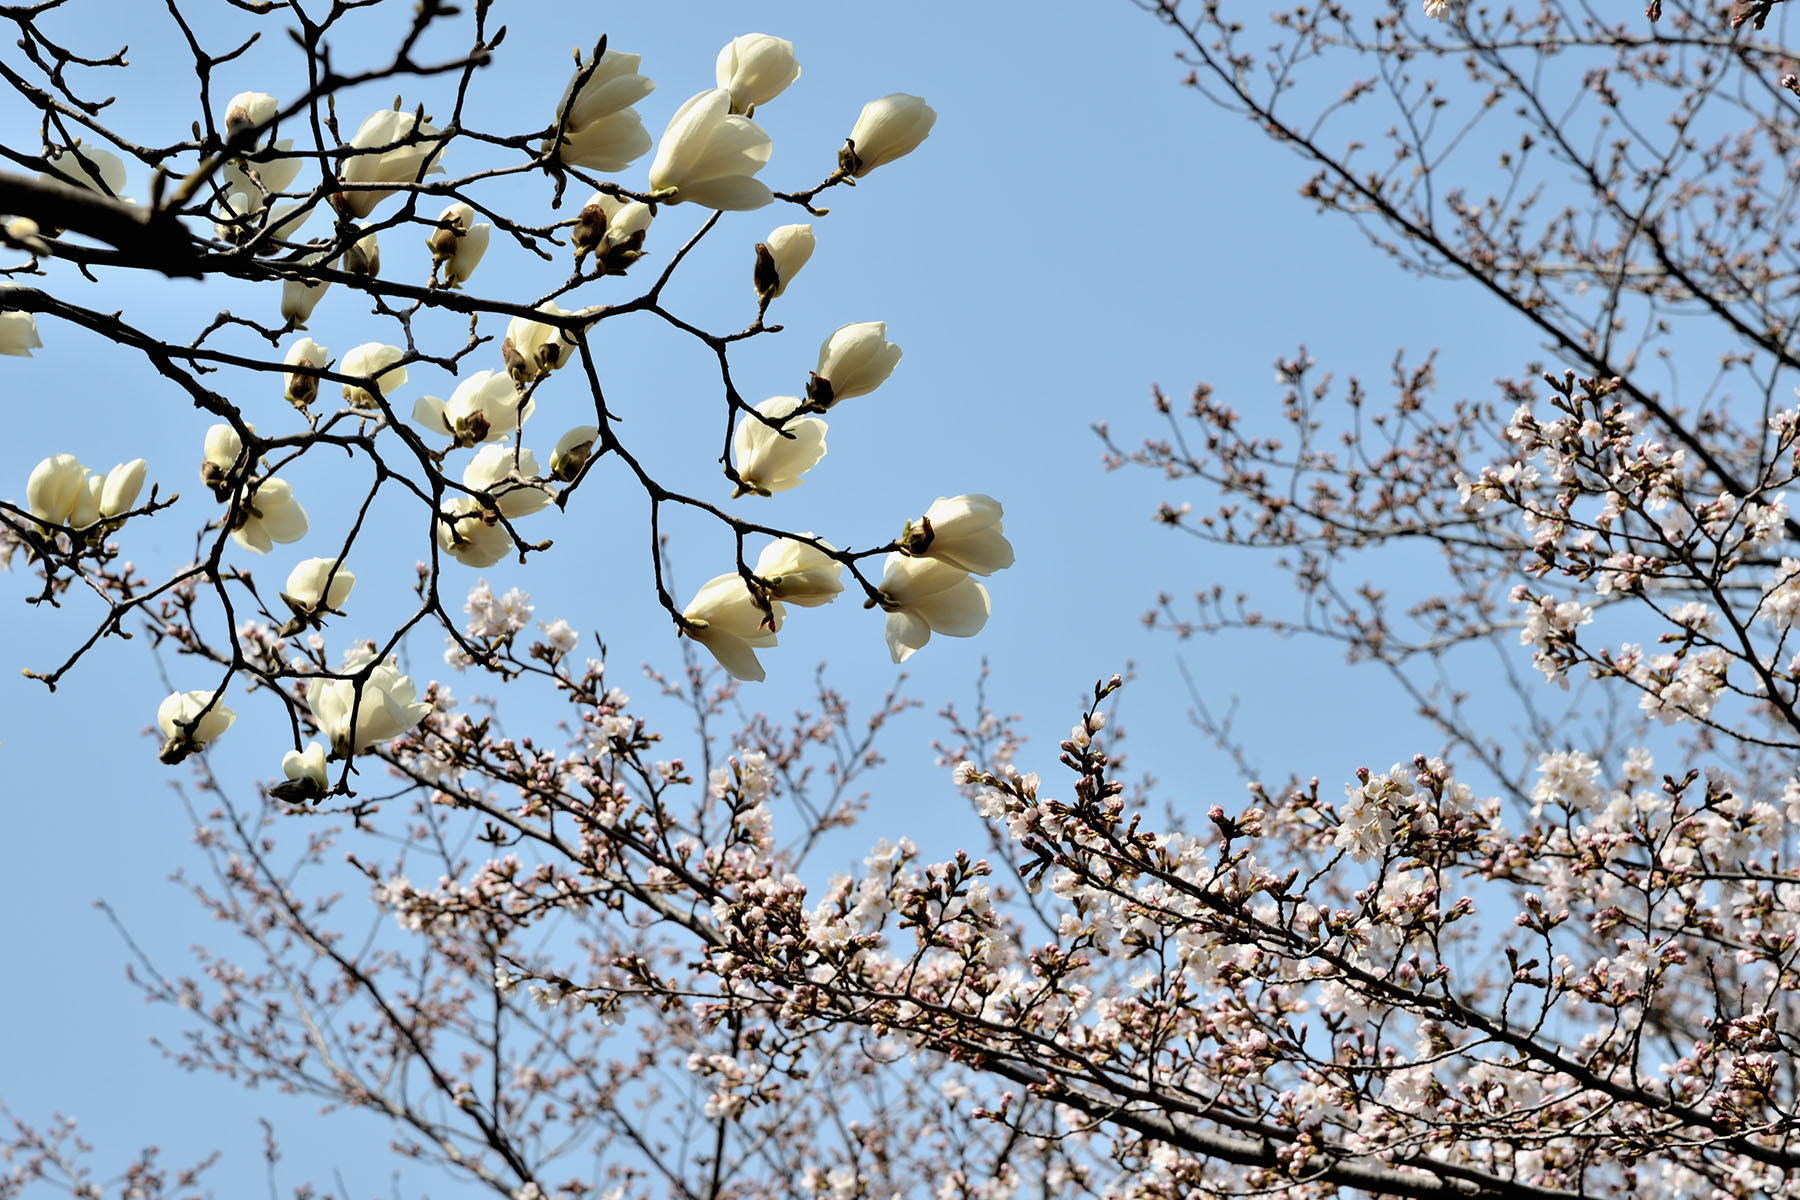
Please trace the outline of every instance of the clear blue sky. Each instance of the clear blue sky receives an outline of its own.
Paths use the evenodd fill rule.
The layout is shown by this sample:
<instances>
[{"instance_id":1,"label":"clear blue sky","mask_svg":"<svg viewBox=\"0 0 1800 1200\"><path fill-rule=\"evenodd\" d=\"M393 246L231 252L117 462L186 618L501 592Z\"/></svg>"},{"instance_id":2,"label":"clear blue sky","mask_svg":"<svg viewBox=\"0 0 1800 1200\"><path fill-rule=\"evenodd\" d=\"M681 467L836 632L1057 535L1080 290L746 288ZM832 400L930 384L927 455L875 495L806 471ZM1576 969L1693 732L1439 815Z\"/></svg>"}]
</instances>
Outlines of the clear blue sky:
<instances>
[{"instance_id":1,"label":"clear blue sky","mask_svg":"<svg viewBox=\"0 0 1800 1200\"><path fill-rule=\"evenodd\" d=\"M1176 494L1144 474L1104 474L1089 423L1106 419L1123 441L1158 432L1146 401L1154 381L1178 398L1203 377L1247 414L1276 415L1272 362L1304 341L1323 367L1380 382L1395 349L1443 345L1445 390L1474 394L1531 352L1453 287L1404 278L1345 224L1318 218L1295 194L1303 169L1244 123L1183 90L1167 32L1127 3L1034 5L682 5L586 6L509 0L494 7L511 32L468 104L483 127L504 132L544 124L570 70L569 50L607 32L659 85L640 109L654 135L686 96L711 85L714 54L733 35L760 30L792 39L805 74L759 117L776 143L764 180L785 191L817 182L864 101L894 90L923 94L940 116L921 151L829 196L813 261L771 314L787 328L735 356L736 378L751 401L799 388L824 335L847 321L884 320L906 356L886 386L831 413L830 454L799 489L742 509L857 546L884 541L938 496L983 490L1003 500L1019 564L989 581L994 613L986 633L967 642L938 637L905 668L923 711L894 731L870 819L853 844L906 834L941 852L979 838L928 748L943 701L968 702L981 658L991 661L995 707L1023 713L1045 773L1090 684L1136 660L1140 680L1122 700L1133 760L1177 807L1196 812L1243 794L1228 762L1188 726L1177 653L1220 707L1241 696L1240 731L1270 778L1317 773L1330 782L1437 745L1375 677L1347 674L1330 647L1257 638L1174 643L1137 622L1159 590L1261 588L1273 613L1292 605L1290 586L1254 553L1212 553L1151 524L1155 501ZM262 1192L258 1115L277 1121L290 1154L284 1184L341 1173L353 1196L388 1191L387 1131L366 1114L314 1118L311 1105L174 1072L147 1042L180 1038L179 1013L144 1007L121 977L126 951L90 904L104 897L169 971L186 971L185 946L229 942L165 877L194 858L174 785L187 775L158 766L148 728L164 690L142 637L95 654L54 696L14 673L0 682L12 866L3 881L15 982L0 999L0 1099L26 1119L76 1113L105 1161L152 1141L176 1161L224 1148L215 1194ZM206 418L129 356L77 330L42 321L38 357L2 361L10 435L0 447L0 492L18 499L38 458L67 451L100 470L140 454L180 506L124 533L126 552L153 576L187 560L194 528L216 510L196 479ZM648 697L637 663L676 669L679 649L651 591L641 496L609 470L563 515L534 517L528 530L559 545L528 568L451 569L456 582L526 587L540 612L605 636L616 683ZM703 351L645 320L609 323L600 339L612 402L632 443L674 481L723 497L715 368ZM135 68L92 84L121 98L115 120L146 143L173 140L195 115L178 36L162 7L125 0L76 0L60 25L88 53L129 41ZM816 663L865 708L893 678L878 615L851 603L794 614L745 703L783 714L804 701ZM667 294L672 308L709 329L736 329L750 317L749 248L775 225L807 218L781 206L728 217ZM112 279L79 295L186 342L220 307L251 306L272 319L278 296L231 286ZM405 606L417 528L387 530L351 556L359 580L349 619L332 626L333 652ZM28 608L29 573L5 580L9 666L55 665L95 616L80 595L60 614ZM314 533L261 561L233 552L271 586L301 557L332 553L345 511L324 461L292 474ZM244 697L216 767L243 795L278 772L282 733L267 701ZM300 60L283 36L265 43L214 78L217 101L243 89L293 94ZM496 238L470 290L524 299L563 276ZM681 598L730 563L725 539L685 518L671 529ZM389 333L340 289L324 298L310 334L337 354ZM544 391L527 441L543 458L580 399L570 384ZM660 215L639 274L656 269L705 214L683 205ZM285 429L293 415L267 383L239 399L261 429ZM422 279L424 248L411 236L383 246L386 274ZM373 65L393 44L382 34L336 46L341 70ZM349 127L393 98L391 82L340 103ZM440 371L415 365L399 403L454 386ZM202 37L222 49L241 15L209 3ZM417 675L442 674L436 636L411 649ZM212 674L173 660L177 688L210 687ZM447 111L441 92L407 85L405 102ZM34 128L15 102L0 111L20 139ZM457 1194L430 1172L401 1191ZM453 144L445 163L453 175L471 167L473 153ZM548 221L545 185L520 197ZM641 188L648 157L620 179ZM469 676L457 694L493 690Z\"/></svg>"}]
</instances>

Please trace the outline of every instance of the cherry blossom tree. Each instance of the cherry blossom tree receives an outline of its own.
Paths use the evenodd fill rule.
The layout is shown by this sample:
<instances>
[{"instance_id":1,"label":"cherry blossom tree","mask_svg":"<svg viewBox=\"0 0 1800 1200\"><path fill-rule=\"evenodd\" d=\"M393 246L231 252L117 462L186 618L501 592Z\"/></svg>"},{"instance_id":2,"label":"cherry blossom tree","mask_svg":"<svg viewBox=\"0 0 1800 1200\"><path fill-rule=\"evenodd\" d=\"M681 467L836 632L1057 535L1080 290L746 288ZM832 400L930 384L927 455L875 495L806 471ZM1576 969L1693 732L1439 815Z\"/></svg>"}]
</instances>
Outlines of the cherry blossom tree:
<instances>
[{"instance_id":1,"label":"cherry blossom tree","mask_svg":"<svg viewBox=\"0 0 1800 1200\"><path fill-rule=\"evenodd\" d=\"M1790 226L1797 91L1776 4L1657 3L1645 13L1446 4L1293 8L1155 0L1195 90L1291 147L1307 167L1302 193L1420 274L1464 280L1543 343L1542 356L1476 399L1438 400L1434 360L1395 360L1391 399L1323 377L1304 349L1278 363L1280 412L1249 418L1204 384L1141 445L1102 425L1110 465L1158 470L1177 488L1157 519L1205 544L1276 549L1302 590L1292 616L1217 587L1151 613L1173 635L1313 634L1386 671L1441 735L1409 761L1238 790L1182 783L1186 823L1122 770L1110 705L1126 681L1103 679L1044 762L1003 713L947 708L942 764L985 831L981 847L935 860L906 839L874 845L854 872L824 878L819 846L850 835L898 693L866 705L827 684L794 720L739 719L697 653L658 685L693 714L695 736L671 747L564 621L483 585L446 600L440 565L548 552L526 536L535 511L574 504L599 461L622 462L650 502L652 586L676 629L737 679L753 679L789 612L861 587L897 660L986 619L984 577L1013 563L995 500L941 498L890 543L856 551L736 515L818 466L837 406L882 385L900 355L880 321L843 325L793 394L751 405L732 385L731 348L754 337L814 251L813 231L779 226L755 248L743 331L711 335L661 307L662 285L729 211L815 201L917 149L932 123L922 100L892 95L865 107L821 185L780 194L757 178L769 146L755 113L800 85L791 47L769 34L738 37L719 52L717 86L676 109L639 191L603 178L653 150L636 112L648 61L597 46L539 131L481 133L458 99L501 46L486 3L465 14L426 2L380 78L444 82L452 101L380 111L342 138L327 33L295 5L237 5L299 24L309 82L291 98L238 95L181 144L132 143L63 81L78 56L39 31L54 3L6 10L34 51L46 149L8 152L49 179L3 177L8 239L45 281L4 292L6 347L48 353L61 320L129 344L220 422L206 437L201 478L222 507L188 568L153 586L125 567L117 543L164 513L139 463L93 473L67 452L47 458L4 521L49 599L96 594L103 619L52 685L109 634L145 621L176 665L205 664L226 681L164 702L164 757L194 773L192 816L214 870L193 895L246 941L179 971L144 955L134 971L147 996L190 1015L180 1064L366 1111L396 1128L396 1151L510 1197L1391 1195L1542 1198L1644 1193L1746 1197L1800 1193L1794 1064L1800 662L1786 643L1800 600L1786 489L1800 469ZM324 656L370 571L349 552L298 561L275 608L232 563L298 537L308 518L278 472L306 453L360 456L422 513L416 612L388 636ZM586 339L617 312L651 312L719 362L726 498L674 493L636 463ZM115 270L191 271L283 285L285 325L228 312L189 345L161 340L74 296ZM557 730L525 736L392 661L406 634L437 626L455 666L566 707ZM284 781L218 776L206 748L232 732L227 683L289 714ZM725 523L739 553L683 607L663 583L665 510ZM370 298L398 336L331 357L298 330L326 285ZM549 296L477 301L482 238L577 264ZM637 298L563 309L557 298L620 273L635 284L649 240L684 203L714 210ZM20 1126L3 1194L41 1180L93 1195L67 1128ZM514 173L594 190L576 216L535 226L482 204L483 184ZM523 448L523 425L570 373L593 406L543 461ZM389 282L376 246L410 224L430 254L427 285ZM266 413L213 387L203 366L281 375L286 395ZM452 396L396 410L392 393L420 361L454 368ZM454 19L473 32L468 54L433 66L413 56L423 30ZM464 340L423 346L412 322L442 309L471 319ZM120 1186L146 1195L193 1182L146 1160ZM459 145L504 149L512 163L453 176ZM132 205L129 161L165 167ZM334 231L301 238L307 205ZM1498 690L1524 721L1493 721ZM219 58L195 49L201 91ZM479 320L510 322L496 348Z\"/></svg>"}]
</instances>

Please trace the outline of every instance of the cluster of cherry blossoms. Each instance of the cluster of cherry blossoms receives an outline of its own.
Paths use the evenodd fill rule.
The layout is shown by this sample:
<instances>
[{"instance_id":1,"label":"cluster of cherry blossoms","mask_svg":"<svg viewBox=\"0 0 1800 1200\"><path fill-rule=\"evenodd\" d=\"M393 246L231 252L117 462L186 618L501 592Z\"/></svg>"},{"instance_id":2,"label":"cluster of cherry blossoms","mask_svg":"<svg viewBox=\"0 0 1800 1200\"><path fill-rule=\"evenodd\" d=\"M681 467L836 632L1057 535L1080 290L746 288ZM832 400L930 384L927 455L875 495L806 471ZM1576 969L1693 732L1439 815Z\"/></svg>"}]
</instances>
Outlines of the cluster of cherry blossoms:
<instances>
[{"instance_id":1,"label":"cluster of cherry blossoms","mask_svg":"<svg viewBox=\"0 0 1800 1200\"><path fill-rule=\"evenodd\" d=\"M235 314L201 336L243 326L279 348L279 363L236 351L217 360L281 378L283 407L233 400L216 382L187 388L216 419L203 434L200 479L219 509L198 575L223 589L248 577L224 562L225 542L258 557L308 538L314 523L291 481L322 445L373 459L377 478L346 541L292 566L279 609L235 626L230 649L184 637L181 647L226 669L214 692L178 691L157 714L170 763L216 740L234 720L224 694L235 675L280 692L297 721L280 795L313 799L326 793L325 762L351 759L415 727L431 705L392 663L400 634L373 650L363 641L333 669L325 655L326 626L344 618L357 575L348 566L376 493L389 486L430 505L431 563L420 565L421 612L444 624L456 665L485 664L478 638L451 625L437 590L444 559L479 570L548 550L533 528L614 460L660 506L671 505L721 521L738 533L766 530L702 498L677 494L648 477L607 410L588 337L603 322L641 309L669 321L720 357L730 413L724 468L734 501L793 490L824 456L828 412L883 386L902 356L882 321L847 323L825 338L802 387L753 405L739 398L724 352L738 338L781 331L763 320L819 249L814 223L779 224L754 243L749 282L756 318L742 334L708 335L662 310L657 297L677 263L727 214L790 202L821 218L811 199L912 153L930 135L937 113L919 97L896 93L864 104L823 183L799 194L779 194L760 178L774 146L757 117L802 75L791 41L756 32L733 39L717 54L713 86L681 102L653 140L638 109L656 89L638 57L600 44L577 62L543 133L516 146L556 183L556 205L570 177L592 189L573 217L538 230L483 206L479 185L490 171L451 178L461 131L402 99L366 117L340 145L318 142L319 97L239 91L197 133L198 162L171 188L158 181L149 210L133 208L127 159L84 136L44 148L40 186L67 199L77 231L86 206L143 220L172 220L237 276L279 283L278 328ZM977 494L940 498L889 544L848 551L810 530L772 537L756 559L705 583L684 607L657 588L672 622L738 679L764 678L756 651L774 645L789 606L820 607L846 589L846 571L884 618L887 645L898 663L939 635L966 637L982 629L991 607L982 578L1013 563L997 500ZM93 541L117 532L145 475L142 459L98 478L63 454L33 473L26 508L38 522ZM572 253L575 272L546 296L523 303L481 299L467 289L515 241L548 261L548 244ZM0 297L0 351L21 356L39 347L39 314L106 328L57 298L10 286ZM637 301L602 300L599 294L649 256L673 206L713 211ZM308 327L354 317L333 311L332 289L367 297L400 331L335 354ZM71 254L63 229L24 216L6 222L5 244L27 251L36 272ZM423 348L414 316L440 308L470 315L467 345L441 356ZM161 631L176 628L198 594L189 574L167 588L119 598L109 622L159 596ZM66 542L60 555L39 558L49 574L84 571L81 547ZM425 365L449 371L450 387L403 400ZM642 190L585 172L622 173L650 155ZM531 445L542 411L566 413L556 437ZM408 225L419 230L424 252L395 244ZM865 576L859 560L885 554L881 578ZM464 65L472 72L500 42L495 34ZM505 317L504 332L482 333L482 318ZM322 128L338 137L335 108Z\"/></svg>"},{"instance_id":2,"label":"cluster of cherry blossoms","mask_svg":"<svg viewBox=\"0 0 1800 1200\"><path fill-rule=\"evenodd\" d=\"M1480 514L1497 505L1517 515L1528 538L1529 574L1563 580L1561 588L1513 587L1512 601L1523 608L1519 642L1532 648L1533 662L1547 679L1567 687L1567 670L1584 665L1594 676L1623 678L1637 689L1639 707L1663 723L1713 723L1718 702L1731 695L1790 703L1800 687L1800 656L1779 656L1798 560L1770 556L1793 532L1785 488L1800 477L1800 409L1781 410L1769 417L1759 473L1746 496L1706 486L1707 465L1646 427L1644 413L1617 400L1621 380L1578 380L1572 375L1549 379L1555 414L1542 420L1530 404L1520 405L1505 429L1519 456L1457 478L1458 495L1467 511ZM1658 651L1633 638L1608 646L1591 646L1579 632L1624 598L1645 601L1635 612L1653 614ZM1752 574L1758 602L1742 609L1737 595ZM1773 627L1774 643L1762 641L1757 627Z\"/></svg>"}]
</instances>

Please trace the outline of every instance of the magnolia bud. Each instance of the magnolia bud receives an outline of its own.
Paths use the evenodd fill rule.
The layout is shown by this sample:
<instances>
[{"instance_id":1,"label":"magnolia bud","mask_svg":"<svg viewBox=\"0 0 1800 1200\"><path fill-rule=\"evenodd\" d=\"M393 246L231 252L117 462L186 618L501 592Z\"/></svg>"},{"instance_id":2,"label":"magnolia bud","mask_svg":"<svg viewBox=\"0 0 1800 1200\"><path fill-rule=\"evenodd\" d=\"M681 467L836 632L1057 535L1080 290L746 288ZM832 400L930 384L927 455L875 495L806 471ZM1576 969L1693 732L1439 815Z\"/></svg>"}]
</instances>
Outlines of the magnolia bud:
<instances>
[{"instance_id":1,"label":"magnolia bud","mask_svg":"<svg viewBox=\"0 0 1800 1200\"><path fill-rule=\"evenodd\" d=\"M777 228L770 233L766 241L757 245L757 257L753 280L758 297L765 303L783 294L787 285L812 256L815 240L811 225L793 224Z\"/></svg>"},{"instance_id":2,"label":"magnolia bud","mask_svg":"<svg viewBox=\"0 0 1800 1200\"><path fill-rule=\"evenodd\" d=\"M380 258L376 232L370 231L358 238L343 254L342 265L345 271L352 274L366 275L373 279L379 275Z\"/></svg>"},{"instance_id":3,"label":"magnolia bud","mask_svg":"<svg viewBox=\"0 0 1800 1200\"><path fill-rule=\"evenodd\" d=\"M116 518L133 507L146 476L147 466L145 458L137 458L128 463L117 465L106 476L103 483L98 510L99 517L106 519Z\"/></svg>"},{"instance_id":4,"label":"magnolia bud","mask_svg":"<svg viewBox=\"0 0 1800 1200\"><path fill-rule=\"evenodd\" d=\"M298 409L304 410L318 394L319 377L309 374L289 372L284 374L285 398ZM322 370L330 357L328 349L319 345L312 338L303 338L289 347L284 362L291 366L299 365Z\"/></svg>"},{"instance_id":5,"label":"magnolia bud","mask_svg":"<svg viewBox=\"0 0 1800 1200\"><path fill-rule=\"evenodd\" d=\"M54 524L65 524L81 498L87 471L73 454L58 454L42 460L31 472L27 485L27 509L37 520Z\"/></svg>"},{"instance_id":6,"label":"magnolia bud","mask_svg":"<svg viewBox=\"0 0 1800 1200\"><path fill-rule=\"evenodd\" d=\"M561 482L571 482L580 472L591 456L599 431L594 425L582 425L571 429L560 438L553 449L550 459L550 477Z\"/></svg>"},{"instance_id":7,"label":"magnolia bud","mask_svg":"<svg viewBox=\"0 0 1800 1200\"><path fill-rule=\"evenodd\" d=\"M279 104L273 96L264 93L244 92L236 95L227 103L224 121L226 141L239 142L255 128L273 120L279 110Z\"/></svg>"},{"instance_id":8,"label":"magnolia bud","mask_svg":"<svg viewBox=\"0 0 1800 1200\"><path fill-rule=\"evenodd\" d=\"M861 178L877 167L910 153L929 135L938 115L920 97L897 93L867 103L864 107L845 146L839 152L840 170L856 178Z\"/></svg>"}]
</instances>

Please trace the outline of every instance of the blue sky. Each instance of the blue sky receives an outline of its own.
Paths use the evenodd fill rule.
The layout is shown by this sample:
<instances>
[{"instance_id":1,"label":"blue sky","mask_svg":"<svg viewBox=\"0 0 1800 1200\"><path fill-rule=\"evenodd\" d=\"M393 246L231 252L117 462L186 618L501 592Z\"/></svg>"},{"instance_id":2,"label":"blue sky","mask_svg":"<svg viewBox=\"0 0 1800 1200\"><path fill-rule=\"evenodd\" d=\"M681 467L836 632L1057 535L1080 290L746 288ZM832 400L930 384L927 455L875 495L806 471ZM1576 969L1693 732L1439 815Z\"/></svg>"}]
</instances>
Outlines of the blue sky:
<instances>
[{"instance_id":1,"label":"blue sky","mask_svg":"<svg viewBox=\"0 0 1800 1200\"><path fill-rule=\"evenodd\" d=\"M894 730L867 824L849 844L908 834L940 852L982 840L927 748L943 701L967 705L983 657L995 708L1022 714L1044 773L1091 683L1136 662L1138 679L1122 700L1133 762L1178 809L1198 813L1243 795L1229 762L1188 726L1177 654L1219 708L1240 697L1238 728L1266 775L1340 779L1438 745L1379 678L1346 672L1331 646L1256 637L1175 642L1138 624L1159 591L1260 590L1271 613L1293 610L1292 586L1257 552L1215 552L1152 525L1158 499L1208 499L1138 473L1104 473L1090 423L1103 419L1126 444L1159 432L1147 401L1154 382L1179 399L1204 378L1248 416L1277 416L1272 363L1303 341L1324 369L1381 382L1396 348L1445 347L1439 374L1446 393L1476 395L1532 354L1531 342L1452 285L1404 277L1343 222L1318 218L1295 193L1304 169L1253 129L1182 88L1168 34L1129 4L844 6L839 4L609 6L576 20L573 6L543 0L495 5L510 35L468 100L476 122L503 133L544 124L568 76L570 47L607 33L659 86L639 108L655 135L681 100L711 84L713 56L730 36L758 30L793 39L804 76L758 116L776 143L764 180L787 191L821 179L864 100L898 90L924 95L940 118L918 153L826 197L815 257L770 315L787 327L734 355L735 377L750 400L798 390L824 336L847 321L884 320L906 357L884 387L832 411L829 455L798 490L738 508L851 545L885 542L937 496L982 491L1001 499L1019 563L989 581L994 617L977 639L936 638L904 668L922 709ZM4 882L16 983L0 1002L11 1036L0 1040L0 1100L29 1121L70 1111L108 1155L154 1141L179 1161L222 1147L216 1194L262 1189L257 1116L277 1121L295 1164L336 1166L355 1195L387 1188L386 1131L366 1115L313 1119L310 1105L174 1072L147 1043L180 1037L179 1013L145 1008L120 975L127 952L91 904L104 898L167 969L185 969L185 946L228 941L165 877L194 858L182 809L146 729L165 690L143 637L102 647L53 695L15 674L0 682L13 866ZM196 475L206 418L115 346L44 320L37 357L4 361L11 435L0 448L0 493L20 498L32 463L60 451L101 469L141 454L178 507L123 534L127 554L153 575L187 561L196 527L215 512ZM557 539L552 554L479 572L452 566L449 586L526 587L539 611L605 637L615 682L648 698L637 664L676 669L679 647L651 592L642 497L612 469L591 480L569 514L534 517L529 532ZM669 482L724 498L715 367L702 348L640 317L606 324L596 342L625 437ZM73 5L61 28L88 52L129 40L136 67L92 84L120 97L118 123L148 143L173 139L196 114L178 38L161 6L104 0ZM877 615L850 603L794 614L743 704L783 714L805 700L817 662L865 709L894 678ZM666 294L670 308L709 329L738 329L753 313L749 248L773 227L806 216L781 207L727 217ZM278 297L243 287L109 278L70 294L186 341L221 307L247 306L272 319ZM333 653L404 609L420 530L388 527L350 558L359 580L349 619L332 625ZM11 665L44 669L60 661L96 615L78 596L56 614L28 608L29 574L5 580ZM291 476L314 533L264 560L232 555L274 586L298 558L332 553L348 510L324 461ZM281 725L267 701L243 697L215 767L242 795L279 772ZM470 290L511 299L537 296L564 275L496 239ZM283 36L217 74L213 95L297 89L299 59ZM685 517L671 528L679 600L729 565L728 540ZM322 302L310 334L337 354L387 331L339 288ZM579 421L574 380L544 390L527 442L544 457L557 432ZM705 213L665 208L634 279L658 268ZM261 429L293 420L276 389L220 380ZM379 10L366 43L339 40L339 69L373 66L392 46ZM412 235L383 246L385 274L422 279L426 253ZM340 102L348 126L392 100L390 82ZM454 387L440 371L415 366L398 403ZM551 220L542 182L511 188L522 216ZM443 674L438 637L411 647L415 675ZM212 674L170 659L176 688L209 687ZM235 44L237 12L219 12L210 45ZM445 160L454 175L484 160L455 144ZM439 112L449 107L430 83L403 93ZM33 129L15 102L0 111L21 140ZM493 690L470 677L453 684L461 696ZM412 1191L455 1194L433 1174ZM641 188L648 158L618 178ZM543 713L507 710L519 730Z\"/></svg>"}]
</instances>

